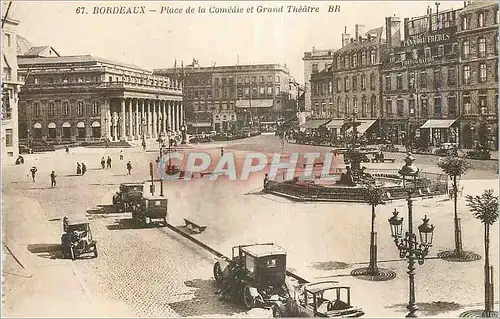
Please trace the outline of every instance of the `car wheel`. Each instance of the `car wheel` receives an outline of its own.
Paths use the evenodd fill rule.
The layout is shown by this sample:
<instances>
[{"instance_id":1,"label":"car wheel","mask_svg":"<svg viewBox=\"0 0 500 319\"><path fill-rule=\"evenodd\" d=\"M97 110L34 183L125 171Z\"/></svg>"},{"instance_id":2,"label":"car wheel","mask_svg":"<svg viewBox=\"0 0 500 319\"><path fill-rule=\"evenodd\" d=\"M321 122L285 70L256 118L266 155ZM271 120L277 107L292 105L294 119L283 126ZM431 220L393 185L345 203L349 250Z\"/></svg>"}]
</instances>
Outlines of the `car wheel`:
<instances>
[{"instance_id":1,"label":"car wheel","mask_svg":"<svg viewBox=\"0 0 500 319\"><path fill-rule=\"evenodd\" d=\"M248 309L252 309L255 305L255 298L251 295L250 290L251 287L248 285L246 285L244 289L243 296L243 300L245 305Z\"/></svg>"},{"instance_id":2,"label":"car wheel","mask_svg":"<svg viewBox=\"0 0 500 319\"><path fill-rule=\"evenodd\" d=\"M70 247L69 250L71 259L74 260L76 259L75 252L73 247Z\"/></svg>"},{"instance_id":3,"label":"car wheel","mask_svg":"<svg viewBox=\"0 0 500 319\"><path fill-rule=\"evenodd\" d=\"M94 257L97 258L98 256L97 246L95 244L94 247L94 251L93 249L94 255Z\"/></svg>"},{"instance_id":4,"label":"car wheel","mask_svg":"<svg viewBox=\"0 0 500 319\"><path fill-rule=\"evenodd\" d=\"M271 307L273 317L275 318L280 317L282 317L282 313L278 305L277 304L273 304Z\"/></svg>"},{"instance_id":5,"label":"car wheel","mask_svg":"<svg viewBox=\"0 0 500 319\"><path fill-rule=\"evenodd\" d=\"M219 262L217 262L214 264L213 271L214 277L215 279L218 284L222 284L223 280L223 273Z\"/></svg>"}]
</instances>

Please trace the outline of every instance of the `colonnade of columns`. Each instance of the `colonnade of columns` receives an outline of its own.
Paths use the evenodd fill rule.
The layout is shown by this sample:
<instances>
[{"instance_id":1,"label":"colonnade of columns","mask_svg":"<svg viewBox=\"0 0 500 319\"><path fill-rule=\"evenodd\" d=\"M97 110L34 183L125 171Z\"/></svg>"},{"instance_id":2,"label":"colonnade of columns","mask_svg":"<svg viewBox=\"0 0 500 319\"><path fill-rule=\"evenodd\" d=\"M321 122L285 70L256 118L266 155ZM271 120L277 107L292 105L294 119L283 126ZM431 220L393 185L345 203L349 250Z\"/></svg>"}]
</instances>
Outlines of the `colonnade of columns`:
<instances>
[{"instance_id":1,"label":"colonnade of columns","mask_svg":"<svg viewBox=\"0 0 500 319\"><path fill-rule=\"evenodd\" d=\"M103 137L113 141L121 140L121 141L145 138L152 138L156 139L162 133L167 135L168 131L175 133L179 133L184 122L184 112L182 102L178 101L151 99L144 99L126 98L128 99L111 100L107 100L103 109L104 124L103 131Z\"/></svg>"}]
</instances>

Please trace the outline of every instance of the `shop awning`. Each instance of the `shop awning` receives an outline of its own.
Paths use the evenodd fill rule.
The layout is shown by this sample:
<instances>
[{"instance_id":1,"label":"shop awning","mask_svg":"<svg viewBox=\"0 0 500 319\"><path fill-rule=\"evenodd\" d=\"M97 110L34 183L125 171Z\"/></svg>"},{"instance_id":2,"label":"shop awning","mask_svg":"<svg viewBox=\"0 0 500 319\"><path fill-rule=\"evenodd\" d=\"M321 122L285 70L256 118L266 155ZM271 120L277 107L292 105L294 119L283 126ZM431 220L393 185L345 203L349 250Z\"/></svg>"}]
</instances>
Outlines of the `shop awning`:
<instances>
[{"instance_id":1,"label":"shop awning","mask_svg":"<svg viewBox=\"0 0 500 319\"><path fill-rule=\"evenodd\" d=\"M253 99L251 100L237 100L236 103L236 107L239 108L269 108L273 106L274 99Z\"/></svg>"},{"instance_id":2,"label":"shop awning","mask_svg":"<svg viewBox=\"0 0 500 319\"><path fill-rule=\"evenodd\" d=\"M300 127L308 129L316 129L325 124L331 121L330 119L313 119L315 120L310 120L303 124L299 125Z\"/></svg>"},{"instance_id":3,"label":"shop awning","mask_svg":"<svg viewBox=\"0 0 500 319\"><path fill-rule=\"evenodd\" d=\"M377 120L363 120L365 121L360 121L361 123L357 128L358 133L360 134L364 134ZM352 127L348 129L347 132L351 132L352 131Z\"/></svg>"},{"instance_id":4,"label":"shop awning","mask_svg":"<svg viewBox=\"0 0 500 319\"><path fill-rule=\"evenodd\" d=\"M206 122L197 122L195 123L191 123L189 124L193 127L212 127L212 123Z\"/></svg>"},{"instance_id":5,"label":"shop awning","mask_svg":"<svg viewBox=\"0 0 500 319\"><path fill-rule=\"evenodd\" d=\"M427 129L431 128L440 129L444 129L448 128L454 124L456 120L456 119L449 120L435 119L430 119L432 120L428 120L419 128L422 129Z\"/></svg>"},{"instance_id":6,"label":"shop awning","mask_svg":"<svg viewBox=\"0 0 500 319\"><path fill-rule=\"evenodd\" d=\"M324 126L329 129L335 128L336 129L341 128L344 124L345 123L344 120L340 120L336 119L338 120L332 120Z\"/></svg>"}]
</instances>

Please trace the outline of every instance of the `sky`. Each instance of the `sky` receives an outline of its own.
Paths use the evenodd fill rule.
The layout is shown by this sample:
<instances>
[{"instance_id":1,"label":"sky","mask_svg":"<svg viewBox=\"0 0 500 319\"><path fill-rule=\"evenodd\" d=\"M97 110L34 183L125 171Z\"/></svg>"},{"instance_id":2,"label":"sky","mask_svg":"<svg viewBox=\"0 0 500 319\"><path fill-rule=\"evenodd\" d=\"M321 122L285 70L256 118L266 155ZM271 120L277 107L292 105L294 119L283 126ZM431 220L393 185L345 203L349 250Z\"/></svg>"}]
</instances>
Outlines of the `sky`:
<instances>
[{"instance_id":1,"label":"sky","mask_svg":"<svg viewBox=\"0 0 500 319\"><path fill-rule=\"evenodd\" d=\"M220 65L248 64L273 63L286 64L297 81L303 82L303 52L311 51L313 46L317 49L341 48L341 34L346 26L349 33L354 34L354 24L364 24L366 30L384 26L385 16L409 17L425 15L427 6L436 9L434 1L389 1L385 2L363 1L339 1L317 2L311 1L269 2L252 2L248 1L232 2L185 1L181 2L165 1L120 2L23 1L13 3L9 15L21 21L18 33L34 45L49 45L62 55L89 54L121 62L134 64L146 69L173 67L175 60L186 65L192 62L193 58L197 58L201 66ZM144 6L147 14L94 14L95 7L102 8L116 6ZM256 13L258 6L287 9L287 5L318 7L320 12L298 13L279 12ZM208 14L210 7L227 8L233 6L246 9L254 6L254 13ZM439 10L463 7L463 1L441 1ZM184 10L182 14L160 13L162 6ZM340 12L328 12L329 5L340 5ZM195 13L184 13L189 6L195 8ZM77 13L79 7L85 7L85 13ZM198 12L198 6L206 9L205 13Z\"/></svg>"}]
</instances>

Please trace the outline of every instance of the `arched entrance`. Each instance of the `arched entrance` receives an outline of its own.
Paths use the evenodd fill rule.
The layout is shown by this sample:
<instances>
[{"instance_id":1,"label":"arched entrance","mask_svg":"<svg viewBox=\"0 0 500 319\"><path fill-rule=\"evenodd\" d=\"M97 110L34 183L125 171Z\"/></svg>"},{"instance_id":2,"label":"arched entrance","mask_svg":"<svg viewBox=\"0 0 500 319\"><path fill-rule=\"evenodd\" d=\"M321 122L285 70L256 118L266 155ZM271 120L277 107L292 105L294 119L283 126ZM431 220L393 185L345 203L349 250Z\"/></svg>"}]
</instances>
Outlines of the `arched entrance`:
<instances>
[{"instance_id":1,"label":"arched entrance","mask_svg":"<svg viewBox=\"0 0 500 319\"><path fill-rule=\"evenodd\" d=\"M56 124L52 122L48 124L48 138L51 139L55 139L56 137Z\"/></svg>"},{"instance_id":2,"label":"arched entrance","mask_svg":"<svg viewBox=\"0 0 500 319\"><path fill-rule=\"evenodd\" d=\"M471 126L468 124L467 124L463 127L462 132L462 147L465 148L473 148L474 144L473 134L473 130Z\"/></svg>"},{"instance_id":3,"label":"arched entrance","mask_svg":"<svg viewBox=\"0 0 500 319\"><path fill-rule=\"evenodd\" d=\"M85 123L83 122L78 122L77 125L77 138L80 139L84 139L86 135L85 132Z\"/></svg>"},{"instance_id":4,"label":"arched entrance","mask_svg":"<svg viewBox=\"0 0 500 319\"><path fill-rule=\"evenodd\" d=\"M70 139L71 137L71 124L68 122L64 122L62 125L62 138L65 139Z\"/></svg>"},{"instance_id":5,"label":"arched entrance","mask_svg":"<svg viewBox=\"0 0 500 319\"><path fill-rule=\"evenodd\" d=\"M33 138L36 139L40 139L42 136L42 124L38 122L34 124L33 129Z\"/></svg>"},{"instance_id":6,"label":"arched entrance","mask_svg":"<svg viewBox=\"0 0 500 319\"><path fill-rule=\"evenodd\" d=\"M99 121L95 121L91 123L92 131L92 137L95 138L101 138L101 125Z\"/></svg>"}]
</instances>

